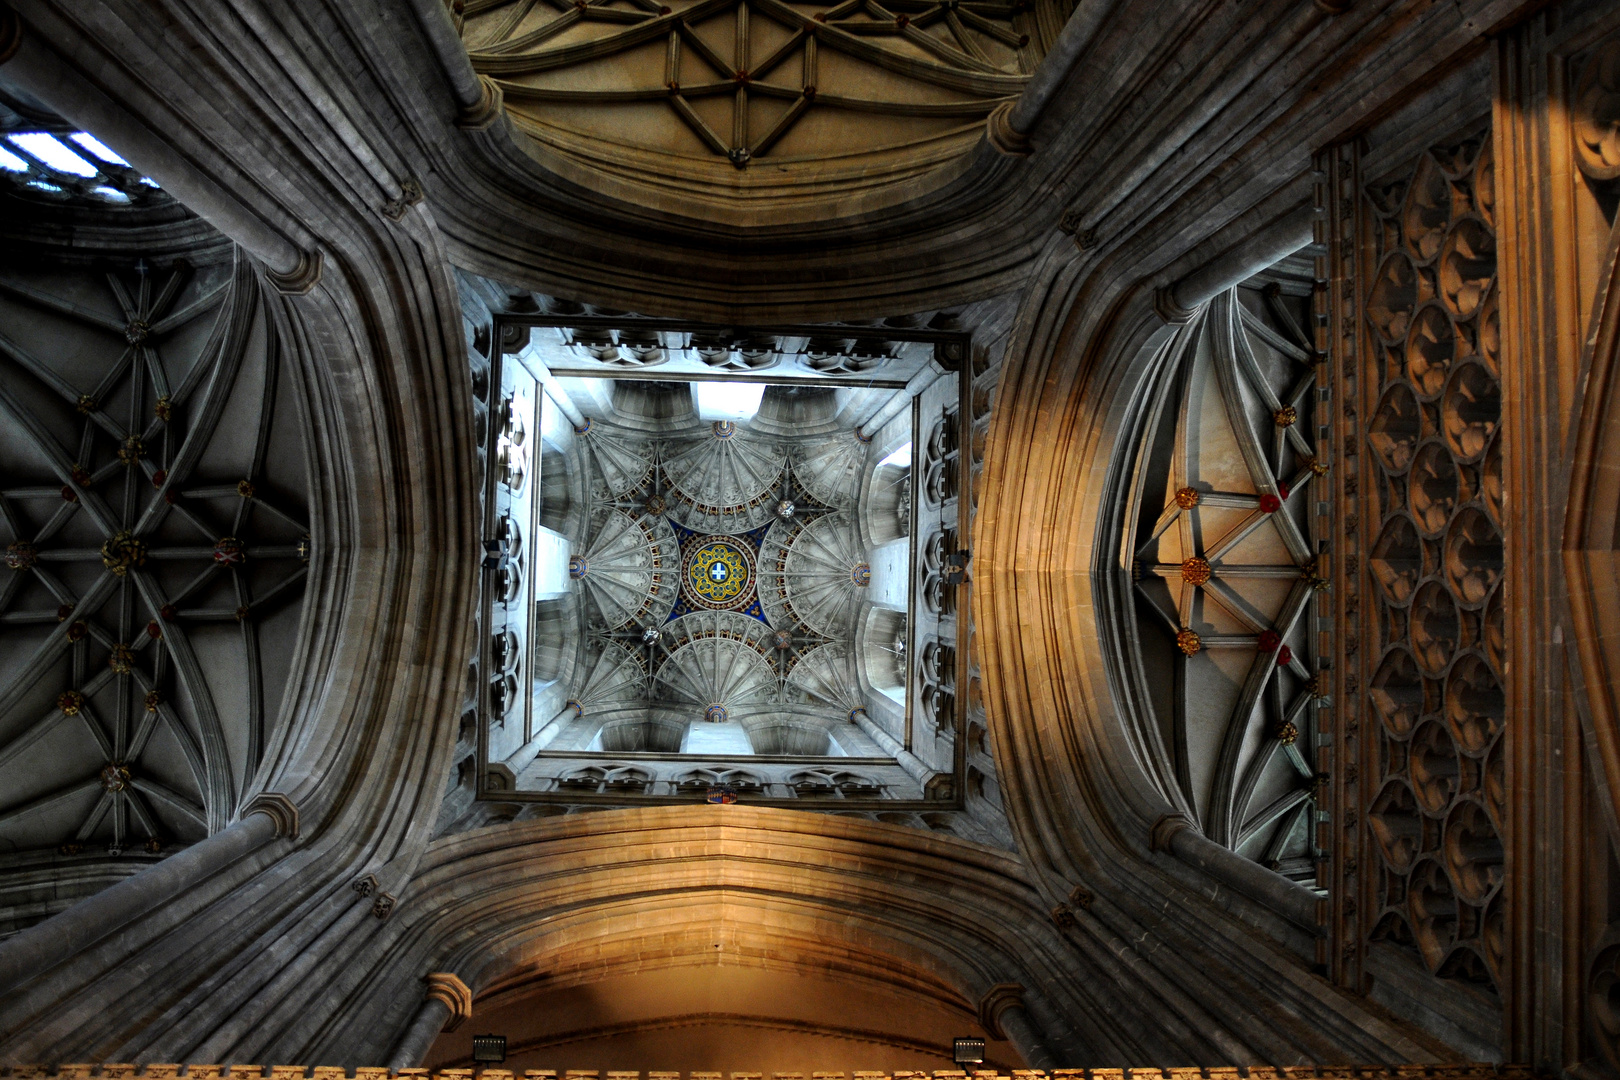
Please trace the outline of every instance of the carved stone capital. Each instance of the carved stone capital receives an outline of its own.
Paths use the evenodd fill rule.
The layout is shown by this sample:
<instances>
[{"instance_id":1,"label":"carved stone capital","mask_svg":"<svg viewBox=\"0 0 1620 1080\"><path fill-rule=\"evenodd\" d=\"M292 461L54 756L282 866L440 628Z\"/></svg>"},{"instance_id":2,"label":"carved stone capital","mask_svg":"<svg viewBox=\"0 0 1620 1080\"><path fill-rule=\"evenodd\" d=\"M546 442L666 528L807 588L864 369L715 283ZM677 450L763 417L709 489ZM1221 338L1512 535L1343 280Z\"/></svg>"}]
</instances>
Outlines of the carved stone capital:
<instances>
[{"instance_id":1,"label":"carved stone capital","mask_svg":"<svg viewBox=\"0 0 1620 1080\"><path fill-rule=\"evenodd\" d=\"M1167 850L1172 839L1178 832L1192 827L1192 823L1184 814L1173 813L1162 816L1150 830L1149 839L1150 850L1156 851Z\"/></svg>"},{"instance_id":2,"label":"carved stone capital","mask_svg":"<svg viewBox=\"0 0 1620 1080\"><path fill-rule=\"evenodd\" d=\"M504 113L504 95L499 85L487 75L480 74L478 78L482 93L480 100L473 105L463 108L457 118L457 126L469 130L476 130L486 128Z\"/></svg>"},{"instance_id":3,"label":"carved stone capital","mask_svg":"<svg viewBox=\"0 0 1620 1080\"><path fill-rule=\"evenodd\" d=\"M1012 127L1010 121L1013 102L1007 101L997 106L987 117L986 137L992 146L1002 154L1010 156L1028 156L1033 153L1033 148L1027 136Z\"/></svg>"},{"instance_id":4,"label":"carved stone capital","mask_svg":"<svg viewBox=\"0 0 1620 1080\"><path fill-rule=\"evenodd\" d=\"M1573 95L1572 122L1577 164L1584 174L1596 181L1609 181L1620 177L1620 98L1620 41L1608 43L1593 53L1582 70Z\"/></svg>"},{"instance_id":5,"label":"carved stone capital","mask_svg":"<svg viewBox=\"0 0 1620 1080\"><path fill-rule=\"evenodd\" d=\"M454 973L434 972L424 977L428 987L425 998L443 1003L449 1010L450 1016L443 1028L444 1031L453 1031L471 1015L473 996L469 987Z\"/></svg>"},{"instance_id":6,"label":"carved stone capital","mask_svg":"<svg viewBox=\"0 0 1620 1080\"><path fill-rule=\"evenodd\" d=\"M273 792L264 792L255 796L245 807L242 815L243 819L254 814L263 814L271 818L275 825L277 836L297 839L299 835L299 814L296 805L285 795Z\"/></svg>"},{"instance_id":7,"label":"carved stone capital","mask_svg":"<svg viewBox=\"0 0 1620 1080\"><path fill-rule=\"evenodd\" d=\"M1023 987L1016 983L1003 983L992 986L981 999L978 1006L978 1014L981 1025L993 1039L1004 1040L1008 1037L1001 1026L1000 1021L1003 1014L1009 1008L1024 1008Z\"/></svg>"},{"instance_id":8,"label":"carved stone capital","mask_svg":"<svg viewBox=\"0 0 1620 1080\"><path fill-rule=\"evenodd\" d=\"M388 219L396 222L402 220L406 212L410 207L423 201L424 193L420 185L413 179L408 179L401 183L401 193L398 198L387 201L381 210Z\"/></svg>"},{"instance_id":9,"label":"carved stone capital","mask_svg":"<svg viewBox=\"0 0 1620 1080\"><path fill-rule=\"evenodd\" d=\"M1170 287L1161 287L1154 292L1153 309L1166 324L1181 325L1188 323L1197 312L1193 309L1184 308L1176 302Z\"/></svg>"},{"instance_id":10,"label":"carved stone capital","mask_svg":"<svg viewBox=\"0 0 1620 1080\"><path fill-rule=\"evenodd\" d=\"M304 295L310 292L321 279L323 268L323 255L318 249L314 251L301 251L298 263L291 271L284 273L268 270L265 275L275 289L285 295Z\"/></svg>"}]
</instances>

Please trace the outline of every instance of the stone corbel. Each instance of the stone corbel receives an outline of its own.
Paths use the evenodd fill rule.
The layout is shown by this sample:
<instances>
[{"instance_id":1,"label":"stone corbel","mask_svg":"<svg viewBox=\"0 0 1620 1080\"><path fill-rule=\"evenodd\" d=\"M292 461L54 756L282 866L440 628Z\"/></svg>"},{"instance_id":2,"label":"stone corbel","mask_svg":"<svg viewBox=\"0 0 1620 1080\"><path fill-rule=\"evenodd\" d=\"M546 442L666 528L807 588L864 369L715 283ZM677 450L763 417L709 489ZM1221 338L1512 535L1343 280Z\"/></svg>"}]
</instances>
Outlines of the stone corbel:
<instances>
[{"instance_id":1,"label":"stone corbel","mask_svg":"<svg viewBox=\"0 0 1620 1080\"><path fill-rule=\"evenodd\" d=\"M266 270L266 277L276 290L285 295L306 295L319 283L323 270L323 255L318 249L313 251L300 251L298 262L292 270L285 273L270 270Z\"/></svg>"},{"instance_id":2,"label":"stone corbel","mask_svg":"<svg viewBox=\"0 0 1620 1080\"><path fill-rule=\"evenodd\" d=\"M490 77L480 74L478 78L481 94L480 100L474 104L463 108L457 118L457 126L464 129L475 130L486 128L504 113L504 95L499 85Z\"/></svg>"},{"instance_id":3,"label":"stone corbel","mask_svg":"<svg viewBox=\"0 0 1620 1080\"><path fill-rule=\"evenodd\" d=\"M424 977L428 987L426 998L431 1001L437 1001L445 1005L449 1012L449 1017L443 1027L443 1031L453 1031L471 1016L473 997L470 988L455 973L435 972Z\"/></svg>"},{"instance_id":4,"label":"stone corbel","mask_svg":"<svg viewBox=\"0 0 1620 1080\"><path fill-rule=\"evenodd\" d=\"M1165 323L1173 325L1185 325L1195 316L1197 310L1183 307L1176 301L1171 287L1165 286L1155 290L1153 300L1153 310Z\"/></svg>"},{"instance_id":5,"label":"stone corbel","mask_svg":"<svg viewBox=\"0 0 1620 1080\"><path fill-rule=\"evenodd\" d=\"M1010 156L1030 156L1033 152L1033 147L1026 134L1017 130L1011 125L1010 118L1014 103L1008 100L995 107L987 118L986 136L991 145L1002 154Z\"/></svg>"},{"instance_id":6,"label":"stone corbel","mask_svg":"<svg viewBox=\"0 0 1620 1080\"><path fill-rule=\"evenodd\" d=\"M1007 1036L1001 1025L1002 1014L1010 1008L1024 1009L1023 989L1021 985L1014 983L1003 983L992 986L982 998L978 1006L979 1021L984 1030L995 1040L1005 1041Z\"/></svg>"},{"instance_id":7,"label":"stone corbel","mask_svg":"<svg viewBox=\"0 0 1620 1080\"><path fill-rule=\"evenodd\" d=\"M422 187L414 179L407 179L401 185L400 197L386 201L381 211L391 221L400 222L409 208L423 201L424 195Z\"/></svg>"},{"instance_id":8,"label":"stone corbel","mask_svg":"<svg viewBox=\"0 0 1620 1080\"><path fill-rule=\"evenodd\" d=\"M1171 813L1163 816L1154 824L1149 833L1149 846L1152 851L1168 850L1175 834L1192 826L1192 822L1184 815L1179 813Z\"/></svg>"},{"instance_id":9,"label":"stone corbel","mask_svg":"<svg viewBox=\"0 0 1620 1080\"><path fill-rule=\"evenodd\" d=\"M1077 209L1070 209L1061 216L1058 225L1059 230L1072 238L1078 250L1085 251L1095 248L1099 241L1098 231L1095 227L1083 228L1085 213Z\"/></svg>"},{"instance_id":10,"label":"stone corbel","mask_svg":"<svg viewBox=\"0 0 1620 1080\"><path fill-rule=\"evenodd\" d=\"M284 837L296 840L299 835L299 814L296 805L285 795L273 792L264 792L255 796L244 808L242 818L255 814L263 814L271 818L275 825L277 838Z\"/></svg>"}]
</instances>

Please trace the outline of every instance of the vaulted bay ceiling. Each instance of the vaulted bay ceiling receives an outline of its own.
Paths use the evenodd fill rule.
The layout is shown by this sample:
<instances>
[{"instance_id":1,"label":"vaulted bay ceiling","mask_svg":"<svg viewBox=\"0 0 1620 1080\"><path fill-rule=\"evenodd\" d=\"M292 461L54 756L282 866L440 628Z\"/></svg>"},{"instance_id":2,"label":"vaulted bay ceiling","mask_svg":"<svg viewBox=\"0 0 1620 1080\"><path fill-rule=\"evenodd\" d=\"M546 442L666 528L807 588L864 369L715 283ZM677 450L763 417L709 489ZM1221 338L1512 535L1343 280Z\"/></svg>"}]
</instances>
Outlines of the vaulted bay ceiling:
<instances>
[{"instance_id":1,"label":"vaulted bay ceiling","mask_svg":"<svg viewBox=\"0 0 1620 1080\"><path fill-rule=\"evenodd\" d=\"M229 825L268 750L293 661L311 545L305 455L293 377L266 297L249 259L90 137L48 117L42 123L13 115L14 132L0 163L0 219L9 249L26 253L0 269L0 542L0 828L0 933L21 927ZM42 902L38 882L58 879Z\"/></svg>"},{"instance_id":2,"label":"vaulted bay ceiling","mask_svg":"<svg viewBox=\"0 0 1620 1080\"><path fill-rule=\"evenodd\" d=\"M799 220L819 220L829 202L859 195L869 206L911 197L956 175L953 167L982 137L986 116L1018 95L1068 13L1056 0L847 0L833 4L769 0L476 0L466 6L461 33L475 70L498 84L507 109L544 164L581 183L706 218L723 207L730 222L756 214Z\"/></svg>"},{"instance_id":3,"label":"vaulted bay ceiling","mask_svg":"<svg viewBox=\"0 0 1620 1080\"><path fill-rule=\"evenodd\" d=\"M1317 452L1315 350L1307 335L1313 271L1307 256L1293 256L1241 287L1221 292L1180 329L1160 334L1147 401L1118 465L1134 471L1123 494L1119 564L1130 573L1130 594L1111 597L1110 624L1135 647L1123 657L1126 708L1135 711L1140 739L1168 801L1213 840L1296 880L1314 883L1321 851L1316 834L1318 710L1327 704L1317 658L1326 577L1318 558L1331 537L1319 514L1327 460Z\"/></svg>"}]
</instances>

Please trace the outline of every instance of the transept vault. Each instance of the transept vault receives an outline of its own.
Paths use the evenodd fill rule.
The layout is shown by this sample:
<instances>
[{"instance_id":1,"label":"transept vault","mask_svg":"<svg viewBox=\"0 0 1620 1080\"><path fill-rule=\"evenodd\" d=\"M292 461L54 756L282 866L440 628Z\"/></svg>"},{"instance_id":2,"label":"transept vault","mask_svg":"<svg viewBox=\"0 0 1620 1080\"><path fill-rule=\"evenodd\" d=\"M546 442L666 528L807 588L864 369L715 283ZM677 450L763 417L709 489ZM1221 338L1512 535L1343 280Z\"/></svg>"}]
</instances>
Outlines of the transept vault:
<instances>
[{"instance_id":1,"label":"transept vault","mask_svg":"<svg viewBox=\"0 0 1620 1080\"><path fill-rule=\"evenodd\" d=\"M1616 1076L1620 1065L1620 812L1613 373L1620 351L1620 8L1597 0L1011 0L213 0L0 1L0 1069L12 1075L198 1077L317 1066L471 1077L477 1035L505 1035L505 1070L735 1075L1004 1073L1175 1077ZM982 1064L955 1056L956 1038L984 1040Z\"/></svg>"}]
</instances>

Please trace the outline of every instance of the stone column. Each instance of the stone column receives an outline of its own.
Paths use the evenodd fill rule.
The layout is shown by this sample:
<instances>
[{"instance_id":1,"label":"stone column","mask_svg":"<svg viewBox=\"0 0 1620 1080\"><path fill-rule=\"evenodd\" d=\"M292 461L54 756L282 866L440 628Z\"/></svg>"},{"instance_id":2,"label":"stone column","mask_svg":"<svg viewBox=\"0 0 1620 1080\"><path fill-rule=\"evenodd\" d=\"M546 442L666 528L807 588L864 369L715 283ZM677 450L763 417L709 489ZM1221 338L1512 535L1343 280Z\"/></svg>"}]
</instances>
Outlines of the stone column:
<instances>
[{"instance_id":1,"label":"stone column","mask_svg":"<svg viewBox=\"0 0 1620 1080\"><path fill-rule=\"evenodd\" d=\"M1165 851L1314 934L1321 935L1323 899L1310 889L1291 880L1206 838L1182 815L1168 815L1157 822L1150 835L1150 848Z\"/></svg>"},{"instance_id":2,"label":"stone column","mask_svg":"<svg viewBox=\"0 0 1620 1080\"><path fill-rule=\"evenodd\" d=\"M979 1017L984 1030L993 1038L1010 1042L1017 1048L1029 1068L1044 1070L1056 1067L1060 1064L1046 1043L1043 1035L1025 1006L1022 987L1014 982L992 986L979 1004Z\"/></svg>"},{"instance_id":3,"label":"stone column","mask_svg":"<svg viewBox=\"0 0 1620 1080\"><path fill-rule=\"evenodd\" d=\"M13 15L8 20L7 36L14 36L9 57L4 60L5 77L41 100L62 117L96 133L108 145L140 171L157 179L166 191L267 263L271 282L286 293L305 293L320 279L321 257L302 234L297 243L174 148L164 137L141 123L117 100L117 90L103 91L83 77L74 57L60 56L47 42Z\"/></svg>"},{"instance_id":4,"label":"stone column","mask_svg":"<svg viewBox=\"0 0 1620 1080\"><path fill-rule=\"evenodd\" d=\"M1155 294L1155 309L1168 323L1184 323L1190 319L1198 307L1228 289L1312 243L1314 238L1314 225L1320 213L1313 205L1306 204L1289 213L1207 264Z\"/></svg>"},{"instance_id":5,"label":"stone column","mask_svg":"<svg viewBox=\"0 0 1620 1080\"><path fill-rule=\"evenodd\" d=\"M427 989L425 998L391 1056L390 1067L396 1069L417 1067L425 1057L433 1042L442 1032L453 1031L471 1015L472 993L465 983L454 973L436 972L426 976Z\"/></svg>"},{"instance_id":6,"label":"stone column","mask_svg":"<svg viewBox=\"0 0 1620 1080\"><path fill-rule=\"evenodd\" d=\"M292 804L281 795L261 795L251 802L245 816L232 826L98 893L0 943L0 992L4 992L66 961L146 913L171 900L193 884L207 878L280 836L297 836L297 813Z\"/></svg>"}]
</instances>

